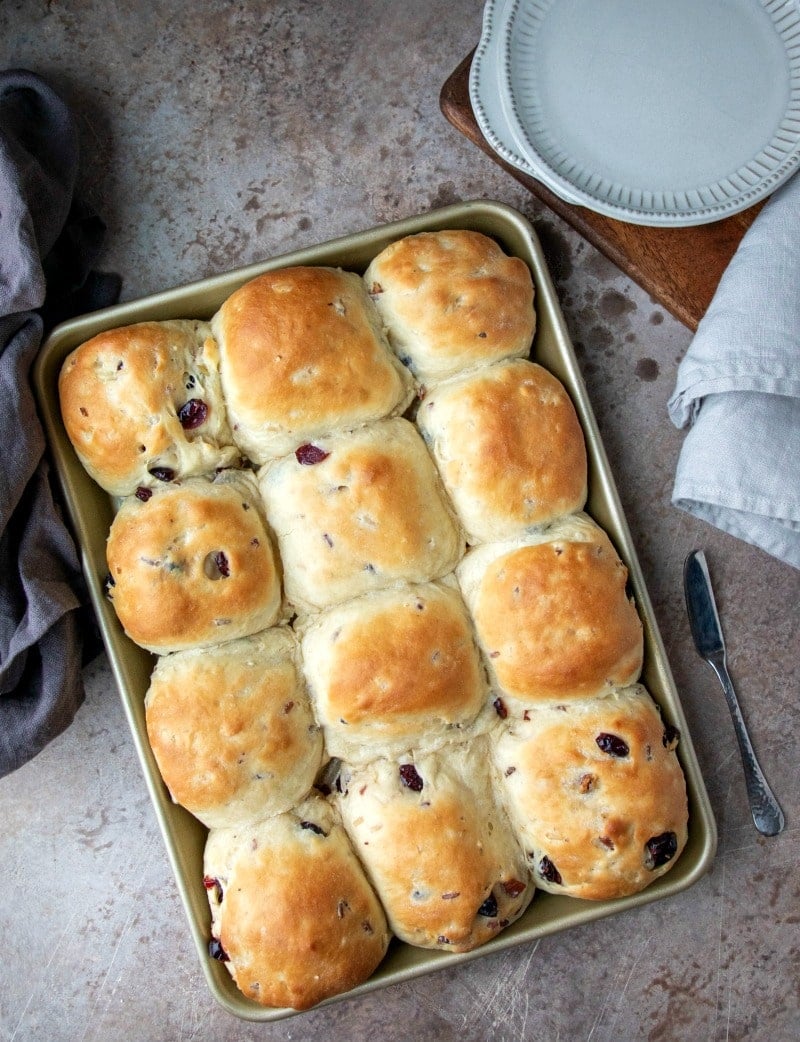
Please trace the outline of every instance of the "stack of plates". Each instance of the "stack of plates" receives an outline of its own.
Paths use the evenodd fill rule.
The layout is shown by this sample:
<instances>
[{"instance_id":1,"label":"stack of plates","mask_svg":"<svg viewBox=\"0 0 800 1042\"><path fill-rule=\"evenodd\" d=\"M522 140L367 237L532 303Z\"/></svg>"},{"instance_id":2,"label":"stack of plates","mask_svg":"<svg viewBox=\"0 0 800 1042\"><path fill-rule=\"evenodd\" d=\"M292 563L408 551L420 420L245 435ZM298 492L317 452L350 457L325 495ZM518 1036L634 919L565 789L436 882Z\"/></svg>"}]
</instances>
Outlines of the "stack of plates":
<instances>
[{"instance_id":1,"label":"stack of plates","mask_svg":"<svg viewBox=\"0 0 800 1042\"><path fill-rule=\"evenodd\" d=\"M697 225L721 219L757 203L790 177L800 164L800 5L794 0L486 0L482 35L470 72L470 99L481 132L502 159L547 186L564 200L630 223L665 226Z\"/></svg>"}]
</instances>

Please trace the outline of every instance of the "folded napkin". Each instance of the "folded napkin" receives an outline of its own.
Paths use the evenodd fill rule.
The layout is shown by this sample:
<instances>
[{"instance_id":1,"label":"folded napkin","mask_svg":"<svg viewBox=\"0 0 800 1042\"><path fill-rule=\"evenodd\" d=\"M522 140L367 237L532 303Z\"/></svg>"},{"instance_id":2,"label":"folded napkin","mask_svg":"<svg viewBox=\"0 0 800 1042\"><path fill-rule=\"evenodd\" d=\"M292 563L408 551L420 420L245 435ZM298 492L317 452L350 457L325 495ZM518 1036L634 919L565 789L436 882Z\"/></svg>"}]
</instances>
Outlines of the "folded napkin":
<instances>
[{"instance_id":1,"label":"folded napkin","mask_svg":"<svg viewBox=\"0 0 800 1042\"><path fill-rule=\"evenodd\" d=\"M43 435L30 385L30 371L46 325L74 313L113 303L119 292L119 278L89 272L105 232L102 222L72 197L78 168L78 141L74 120L62 100L34 73L17 70L0 73L0 777L21 766L68 726L83 698L81 675L82 632L88 618L80 612L82 586L77 556L51 492Z\"/></svg>"},{"instance_id":2,"label":"folded napkin","mask_svg":"<svg viewBox=\"0 0 800 1042\"><path fill-rule=\"evenodd\" d=\"M676 387L667 407L676 427L690 426L678 462L672 500L677 506L791 564L800 569L800 176L795 175L770 198L747 232L726 271L677 373Z\"/></svg>"}]
</instances>

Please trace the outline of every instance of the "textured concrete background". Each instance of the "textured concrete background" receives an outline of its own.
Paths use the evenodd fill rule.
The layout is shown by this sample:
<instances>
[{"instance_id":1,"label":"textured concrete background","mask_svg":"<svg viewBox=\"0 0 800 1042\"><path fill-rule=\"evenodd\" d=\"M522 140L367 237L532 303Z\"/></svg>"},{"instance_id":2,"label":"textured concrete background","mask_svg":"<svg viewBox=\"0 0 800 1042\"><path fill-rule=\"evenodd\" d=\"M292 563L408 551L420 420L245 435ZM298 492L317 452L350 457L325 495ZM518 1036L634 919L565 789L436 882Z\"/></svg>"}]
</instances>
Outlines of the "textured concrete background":
<instances>
[{"instance_id":1,"label":"textured concrete background","mask_svg":"<svg viewBox=\"0 0 800 1042\"><path fill-rule=\"evenodd\" d=\"M665 406L690 333L450 127L437 108L440 85L479 38L481 11L479 0L430 0L268 3L165 0L160 5L79 0L5 0L0 6L0 63L45 73L78 112L83 148L82 192L109 223L102 268L121 272L125 300L460 199L495 198L517 207L533 221L545 249L628 517L720 829L719 851L712 872L679 897L273 1025L241 1023L217 1006L207 991L107 661L101 656L86 671L88 698L73 726L37 759L0 783L0 1040L320 1040L535 1039L539 1042L796 1040L800 1036L799 853L798 572L672 508L668 500L682 436L669 424ZM751 827L734 735L720 689L691 646L681 590L682 559L695 546L705 546L713 570L734 674L760 757L787 813L788 829L780 838L762 839Z\"/></svg>"}]
</instances>

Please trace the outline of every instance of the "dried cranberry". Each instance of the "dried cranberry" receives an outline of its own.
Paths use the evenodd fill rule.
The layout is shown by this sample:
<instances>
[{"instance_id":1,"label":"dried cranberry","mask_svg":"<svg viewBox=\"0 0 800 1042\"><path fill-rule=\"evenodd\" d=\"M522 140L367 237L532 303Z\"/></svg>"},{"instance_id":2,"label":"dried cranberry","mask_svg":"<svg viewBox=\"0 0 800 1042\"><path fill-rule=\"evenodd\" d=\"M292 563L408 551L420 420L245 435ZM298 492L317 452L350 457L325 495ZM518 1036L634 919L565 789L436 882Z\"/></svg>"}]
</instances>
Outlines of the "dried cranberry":
<instances>
[{"instance_id":1,"label":"dried cranberry","mask_svg":"<svg viewBox=\"0 0 800 1042\"><path fill-rule=\"evenodd\" d=\"M501 885L508 896L513 897L519 896L526 889L526 884L520 880L512 879L503 882Z\"/></svg>"},{"instance_id":2,"label":"dried cranberry","mask_svg":"<svg viewBox=\"0 0 800 1042\"><path fill-rule=\"evenodd\" d=\"M630 751L626 742L621 738L615 735L607 733L600 733L596 739L596 743L603 752L618 758L622 758L628 756Z\"/></svg>"},{"instance_id":3,"label":"dried cranberry","mask_svg":"<svg viewBox=\"0 0 800 1042\"><path fill-rule=\"evenodd\" d=\"M171 482L175 476L175 472L171 468L165 467L154 467L149 470L149 473L158 480L165 482Z\"/></svg>"},{"instance_id":4,"label":"dried cranberry","mask_svg":"<svg viewBox=\"0 0 800 1042\"><path fill-rule=\"evenodd\" d=\"M203 884L206 890L215 892L215 897L218 903L221 903L223 899L223 890L220 882L216 877L204 876L203 880Z\"/></svg>"},{"instance_id":5,"label":"dried cranberry","mask_svg":"<svg viewBox=\"0 0 800 1042\"><path fill-rule=\"evenodd\" d=\"M147 502L151 498L153 493L152 489L142 486L140 486L136 489L135 494L136 498L143 502Z\"/></svg>"},{"instance_id":6,"label":"dried cranberry","mask_svg":"<svg viewBox=\"0 0 800 1042\"><path fill-rule=\"evenodd\" d=\"M423 781L413 764L401 764L399 770L401 780L404 785L415 792L420 792L423 788Z\"/></svg>"},{"instance_id":7,"label":"dried cranberry","mask_svg":"<svg viewBox=\"0 0 800 1042\"><path fill-rule=\"evenodd\" d=\"M315 834L323 836L327 835L319 825L311 821L304 820L300 822L300 827L303 829L308 830Z\"/></svg>"},{"instance_id":8,"label":"dried cranberry","mask_svg":"<svg viewBox=\"0 0 800 1042\"><path fill-rule=\"evenodd\" d=\"M204 563L204 572L207 578L215 581L230 576L230 566L229 561L226 555L222 550L217 551L213 551L207 554Z\"/></svg>"},{"instance_id":9,"label":"dried cranberry","mask_svg":"<svg viewBox=\"0 0 800 1042\"><path fill-rule=\"evenodd\" d=\"M498 910L498 905L497 900L493 893L491 893L479 908L477 914L489 918L493 918L497 916Z\"/></svg>"},{"instance_id":10,"label":"dried cranberry","mask_svg":"<svg viewBox=\"0 0 800 1042\"><path fill-rule=\"evenodd\" d=\"M677 851L677 837L674 832L669 831L656 836L652 837L645 843L645 864L647 868L652 870L669 862L675 855Z\"/></svg>"},{"instance_id":11,"label":"dried cranberry","mask_svg":"<svg viewBox=\"0 0 800 1042\"><path fill-rule=\"evenodd\" d=\"M662 737L662 742L664 747L669 750L674 749L677 745L680 739L680 732L678 728L670 724L667 724Z\"/></svg>"},{"instance_id":12,"label":"dried cranberry","mask_svg":"<svg viewBox=\"0 0 800 1042\"><path fill-rule=\"evenodd\" d=\"M498 697L493 702L493 706L497 714L500 719L506 719L508 715L508 711L502 699Z\"/></svg>"},{"instance_id":13,"label":"dried cranberry","mask_svg":"<svg viewBox=\"0 0 800 1042\"><path fill-rule=\"evenodd\" d=\"M330 455L325 450L312 444L307 443L298 447L295 452L296 460L302 465L315 465L325 460Z\"/></svg>"},{"instance_id":14,"label":"dried cranberry","mask_svg":"<svg viewBox=\"0 0 800 1042\"><path fill-rule=\"evenodd\" d=\"M209 941L208 948L209 955L213 958L219 961L225 962L229 961L229 956L225 951L220 941L216 938L213 938Z\"/></svg>"},{"instance_id":15,"label":"dried cranberry","mask_svg":"<svg viewBox=\"0 0 800 1042\"><path fill-rule=\"evenodd\" d=\"M540 876L547 881L558 885L562 885L562 878L558 870L551 860L546 855L541 858L538 868Z\"/></svg>"},{"instance_id":16,"label":"dried cranberry","mask_svg":"<svg viewBox=\"0 0 800 1042\"><path fill-rule=\"evenodd\" d=\"M206 421L208 414L208 406L202 399L194 398L187 401L178 411L178 415L182 428L186 430L190 430L195 429L200 426Z\"/></svg>"}]
</instances>

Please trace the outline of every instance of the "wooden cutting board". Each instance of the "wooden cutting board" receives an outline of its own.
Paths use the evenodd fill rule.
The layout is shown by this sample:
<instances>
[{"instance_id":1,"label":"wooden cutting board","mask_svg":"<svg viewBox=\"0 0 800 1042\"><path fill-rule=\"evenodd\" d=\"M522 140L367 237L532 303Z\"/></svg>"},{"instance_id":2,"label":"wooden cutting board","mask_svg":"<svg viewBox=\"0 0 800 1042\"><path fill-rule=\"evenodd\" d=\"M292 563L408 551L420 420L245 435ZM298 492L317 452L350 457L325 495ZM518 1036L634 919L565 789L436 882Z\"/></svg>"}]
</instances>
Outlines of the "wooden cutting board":
<instances>
[{"instance_id":1,"label":"wooden cutting board","mask_svg":"<svg viewBox=\"0 0 800 1042\"><path fill-rule=\"evenodd\" d=\"M503 161L484 138L476 121L469 98L469 73L473 55L469 53L444 84L440 94L440 108L449 122L520 182L535 196L567 222L680 321L693 331L705 312L721 276L745 232L764 202L730 217L710 224L686 228L666 228L648 227L621 222L565 202L542 184Z\"/></svg>"}]
</instances>

